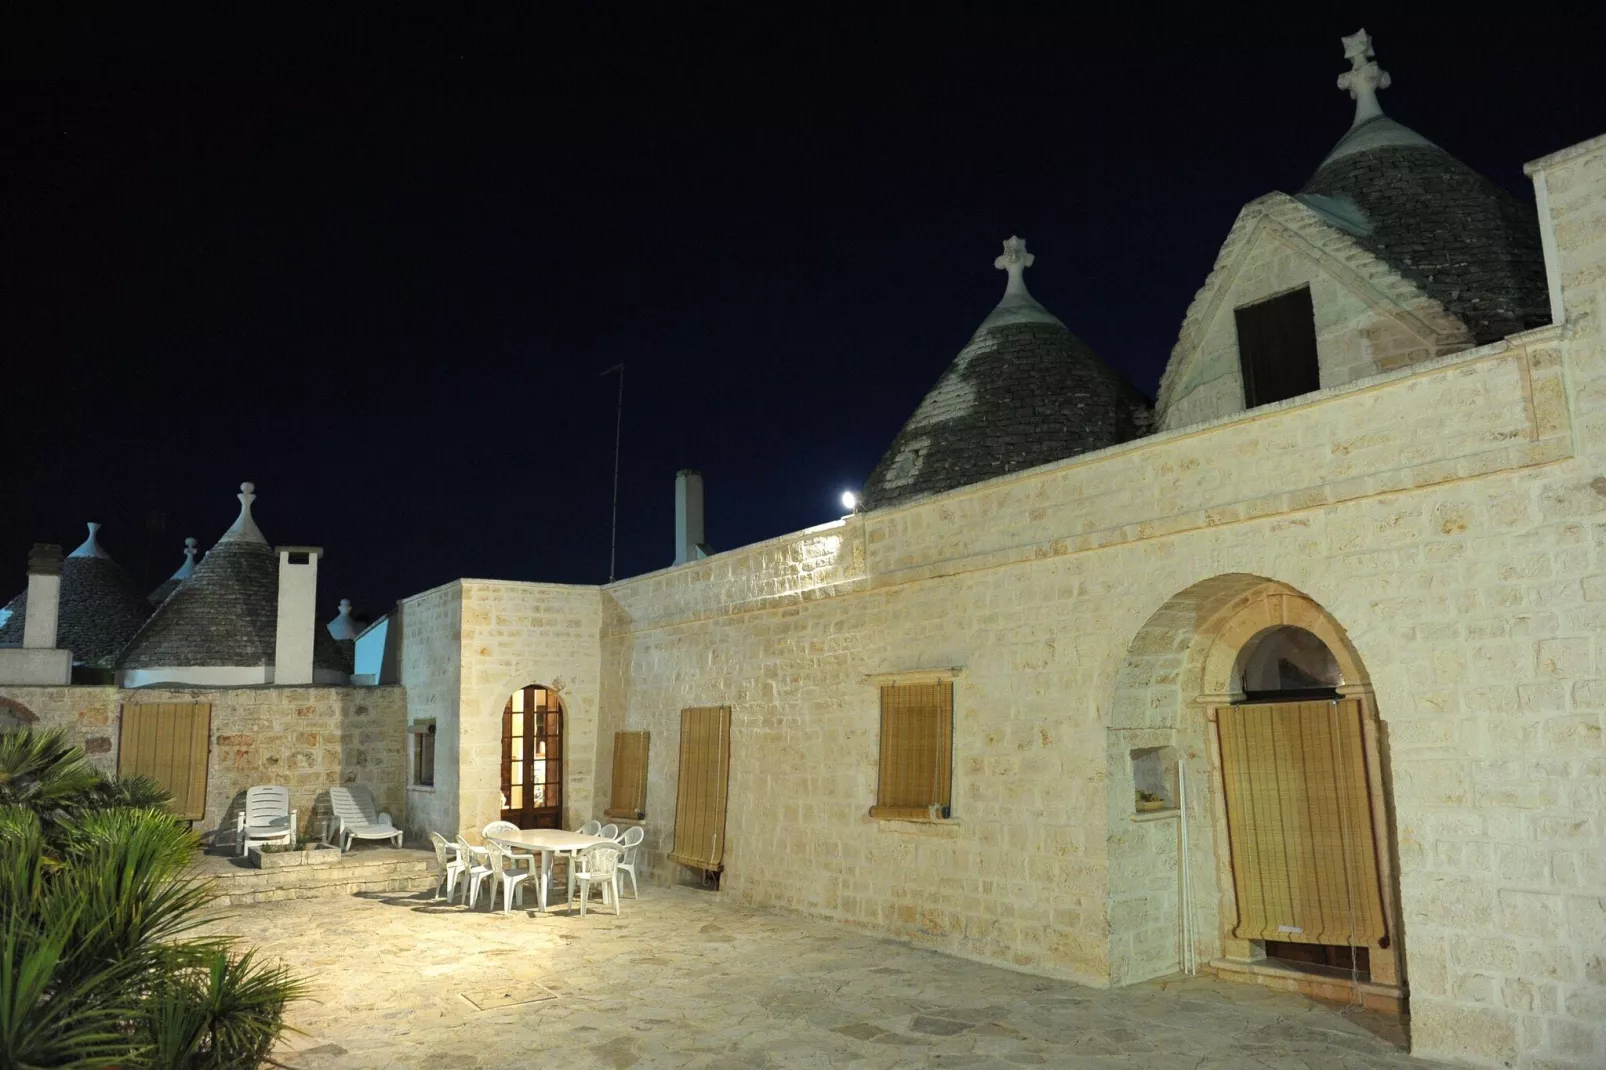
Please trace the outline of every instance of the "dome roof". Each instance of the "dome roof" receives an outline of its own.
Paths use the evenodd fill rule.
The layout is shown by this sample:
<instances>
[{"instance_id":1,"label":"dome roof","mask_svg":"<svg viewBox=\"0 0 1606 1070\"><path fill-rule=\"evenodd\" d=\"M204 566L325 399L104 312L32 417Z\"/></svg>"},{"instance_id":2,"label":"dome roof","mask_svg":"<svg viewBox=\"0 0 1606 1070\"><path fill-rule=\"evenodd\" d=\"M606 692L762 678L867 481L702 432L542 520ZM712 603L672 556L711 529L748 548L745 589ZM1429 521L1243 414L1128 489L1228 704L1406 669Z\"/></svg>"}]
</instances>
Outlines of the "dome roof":
<instances>
[{"instance_id":1,"label":"dome roof","mask_svg":"<svg viewBox=\"0 0 1606 1070\"><path fill-rule=\"evenodd\" d=\"M193 574L173 591L128 644L116 664L119 670L177 667L271 666L275 659L278 604L278 554L270 547L252 518L253 484L241 484L241 515L194 568ZM314 626L314 668L347 671L337 648L325 629Z\"/></svg>"},{"instance_id":2,"label":"dome roof","mask_svg":"<svg viewBox=\"0 0 1606 1070\"><path fill-rule=\"evenodd\" d=\"M994 265L1010 275L1005 294L903 427L864 485L864 507L873 509L948 490L1117 444L1138 436L1147 425L1150 407L1139 393L1028 293L1022 274L1034 259L1020 238L1011 237Z\"/></svg>"},{"instance_id":3,"label":"dome roof","mask_svg":"<svg viewBox=\"0 0 1606 1070\"><path fill-rule=\"evenodd\" d=\"M1349 91L1358 104L1354 122L1303 188L1300 199L1326 208L1337 201L1359 225L1352 232L1361 245L1435 299L1466 325L1478 345L1550 322L1550 311L1537 216L1532 206L1494 184L1432 142L1383 114L1375 95L1392 81L1374 59L1370 38L1363 30L1343 40L1353 69L1340 76L1339 87Z\"/></svg>"},{"instance_id":4,"label":"dome roof","mask_svg":"<svg viewBox=\"0 0 1606 1070\"><path fill-rule=\"evenodd\" d=\"M151 607L127 573L108 556L98 542L99 523L89 523L88 538L62 561L56 646L72 650L74 664L94 668L110 668L119 651L128 643L151 613ZM21 645L26 613L26 589L6 605L0 625L0 645Z\"/></svg>"},{"instance_id":5,"label":"dome roof","mask_svg":"<svg viewBox=\"0 0 1606 1070\"><path fill-rule=\"evenodd\" d=\"M197 540L193 537L186 537L184 550L185 562L166 580L150 593L147 600L154 606L159 606L176 588L193 574L196 566Z\"/></svg>"}]
</instances>

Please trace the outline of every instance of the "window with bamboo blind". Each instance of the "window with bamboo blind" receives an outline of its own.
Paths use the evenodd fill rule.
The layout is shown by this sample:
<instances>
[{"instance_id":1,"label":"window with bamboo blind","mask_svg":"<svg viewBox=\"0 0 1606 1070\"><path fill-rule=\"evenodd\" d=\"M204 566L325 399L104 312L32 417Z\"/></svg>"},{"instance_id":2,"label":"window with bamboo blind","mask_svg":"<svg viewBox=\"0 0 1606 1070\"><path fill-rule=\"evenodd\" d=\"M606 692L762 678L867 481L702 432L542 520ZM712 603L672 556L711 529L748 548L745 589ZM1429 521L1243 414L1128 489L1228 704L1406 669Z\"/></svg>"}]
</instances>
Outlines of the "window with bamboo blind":
<instances>
[{"instance_id":1,"label":"window with bamboo blind","mask_svg":"<svg viewBox=\"0 0 1606 1070\"><path fill-rule=\"evenodd\" d=\"M892 819L927 819L950 816L952 781L953 682L947 679L928 682L885 685L881 687L880 755L876 802L870 812L873 817Z\"/></svg>"},{"instance_id":2,"label":"window with bamboo blind","mask_svg":"<svg viewBox=\"0 0 1606 1070\"><path fill-rule=\"evenodd\" d=\"M643 731L622 731L614 734L614 742L610 802L604 813L606 817L640 821L645 816L647 781L649 732Z\"/></svg>"},{"instance_id":3,"label":"window with bamboo blind","mask_svg":"<svg viewBox=\"0 0 1606 1070\"><path fill-rule=\"evenodd\" d=\"M122 708L117 772L120 777L148 776L174 796L168 807L182 820L195 821L204 817L209 749L210 705L206 703L146 703L126 704Z\"/></svg>"},{"instance_id":4,"label":"window with bamboo blind","mask_svg":"<svg viewBox=\"0 0 1606 1070\"><path fill-rule=\"evenodd\" d=\"M1361 702L1353 699L1241 705L1217 710L1223 781L1238 922L1233 934L1242 939L1338 945L1381 945L1386 936L1365 754Z\"/></svg>"},{"instance_id":5,"label":"window with bamboo blind","mask_svg":"<svg viewBox=\"0 0 1606 1070\"><path fill-rule=\"evenodd\" d=\"M702 707L682 709L674 845L668 858L686 866L718 873L723 864L730 755L730 707Z\"/></svg>"}]
</instances>

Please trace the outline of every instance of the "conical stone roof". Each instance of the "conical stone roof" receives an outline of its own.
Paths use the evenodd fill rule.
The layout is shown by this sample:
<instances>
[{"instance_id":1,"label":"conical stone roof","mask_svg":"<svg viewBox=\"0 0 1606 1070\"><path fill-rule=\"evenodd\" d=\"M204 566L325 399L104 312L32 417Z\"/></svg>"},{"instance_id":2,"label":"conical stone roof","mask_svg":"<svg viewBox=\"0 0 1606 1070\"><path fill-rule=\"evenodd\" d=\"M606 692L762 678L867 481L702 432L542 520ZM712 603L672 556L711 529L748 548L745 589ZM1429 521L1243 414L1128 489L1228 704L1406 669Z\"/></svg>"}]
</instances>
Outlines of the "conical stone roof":
<instances>
[{"instance_id":1,"label":"conical stone roof","mask_svg":"<svg viewBox=\"0 0 1606 1070\"><path fill-rule=\"evenodd\" d=\"M72 650L73 665L101 669L110 668L120 652L150 616L151 606L126 572L109 557L98 542L99 523L90 523L88 538L62 561L56 647ZM26 589L7 604L5 618L0 625L0 645L21 645L26 615Z\"/></svg>"},{"instance_id":2,"label":"conical stone roof","mask_svg":"<svg viewBox=\"0 0 1606 1070\"><path fill-rule=\"evenodd\" d=\"M273 666L275 659L278 604L278 555L266 541L250 514L255 488L247 482L241 485L241 512L239 517L196 566L192 575L175 589L128 645L116 664L120 671L174 667L240 667ZM324 628L314 626L314 668L348 672L336 646Z\"/></svg>"},{"instance_id":3,"label":"conical stone roof","mask_svg":"<svg viewBox=\"0 0 1606 1070\"><path fill-rule=\"evenodd\" d=\"M1011 237L994 265L1010 273L1005 295L908 420L865 483L864 508L873 509L945 491L1127 441L1143 433L1149 418L1149 404L1120 374L1103 363L1086 344L1028 294L1022 272L1035 260L1022 239Z\"/></svg>"},{"instance_id":4,"label":"conical stone roof","mask_svg":"<svg viewBox=\"0 0 1606 1070\"><path fill-rule=\"evenodd\" d=\"M1326 198L1341 202L1363 224L1355 237L1361 245L1459 317L1480 345L1551 321L1538 220L1533 206L1507 192L1416 132L1384 115L1375 95L1392 81L1374 59L1370 38L1363 30L1343 40L1354 69L1340 76L1339 85L1356 99L1356 120L1301 191L1301 198Z\"/></svg>"}]
</instances>

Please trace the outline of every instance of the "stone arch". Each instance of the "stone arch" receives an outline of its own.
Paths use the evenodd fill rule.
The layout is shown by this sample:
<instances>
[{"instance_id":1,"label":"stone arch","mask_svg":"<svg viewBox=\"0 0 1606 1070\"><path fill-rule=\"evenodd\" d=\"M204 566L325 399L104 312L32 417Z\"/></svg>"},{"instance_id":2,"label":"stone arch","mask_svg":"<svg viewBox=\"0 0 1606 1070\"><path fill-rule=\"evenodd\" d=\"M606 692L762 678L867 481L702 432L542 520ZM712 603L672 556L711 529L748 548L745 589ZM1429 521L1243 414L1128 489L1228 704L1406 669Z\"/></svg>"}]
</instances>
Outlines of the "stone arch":
<instances>
[{"instance_id":1,"label":"stone arch","mask_svg":"<svg viewBox=\"0 0 1606 1070\"><path fill-rule=\"evenodd\" d=\"M31 729L39 720L30 708L20 702L6 697L0 697L0 732L21 731Z\"/></svg>"},{"instance_id":2,"label":"stone arch","mask_svg":"<svg viewBox=\"0 0 1606 1070\"><path fill-rule=\"evenodd\" d=\"M465 767L460 774L463 812L474 828L500 816L501 730L503 712L510 697L515 691L531 686L545 688L558 698L562 711L562 759L564 826L569 826L574 806L572 787L576 744L573 731L574 710L565 679L550 670L550 666L532 666L502 673L493 683L476 687L463 703L462 730L472 745L470 752L493 755L487 760L476 760L472 768Z\"/></svg>"},{"instance_id":3,"label":"stone arch","mask_svg":"<svg viewBox=\"0 0 1606 1070\"><path fill-rule=\"evenodd\" d=\"M1221 919L1236 916L1213 723L1214 708L1241 700L1244 658L1260 636L1285 624L1311 632L1334 654L1342 680L1340 694L1361 698L1371 735L1374 805L1381 862L1388 871L1384 900L1392 931L1398 932L1397 852L1395 848L1386 756L1368 671L1342 625L1314 599L1286 583L1250 573L1228 573L1199 581L1167 599L1137 630L1117 673L1109 711L1109 850L1112 984L1130 983L1177 969L1182 951L1177 935L1162 932L1167 920L1179 917L1178 864L1179 822L1184 822L1191 849L1188 875L1194 898L1194 951L1201 963L1247 951L1225 938ZM1176 813L1161 820L1134 820L1134 756L1169 751ZM1385 965L1383 976L1398 981L1396 967Z\"/></svg>"}]
</instances>

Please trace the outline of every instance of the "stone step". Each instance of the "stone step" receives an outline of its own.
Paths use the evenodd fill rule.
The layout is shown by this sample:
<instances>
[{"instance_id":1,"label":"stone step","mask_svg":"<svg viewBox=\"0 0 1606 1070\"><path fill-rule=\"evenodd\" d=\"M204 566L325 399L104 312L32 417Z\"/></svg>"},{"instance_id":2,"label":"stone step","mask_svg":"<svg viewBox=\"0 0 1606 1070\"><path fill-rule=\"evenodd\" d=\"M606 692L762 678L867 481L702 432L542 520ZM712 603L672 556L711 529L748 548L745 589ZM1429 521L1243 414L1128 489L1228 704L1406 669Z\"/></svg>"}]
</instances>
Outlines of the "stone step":
<instances>
[{"instance_id":1,"label":"stone step","mask_svg":"<svg viewBox=\"0 0 1606 1070\"><path fill-rule=\"evenodd\" d=\"M217 856L205 858L195 867L195 875L211 881L218 907L290 900L346 896L364 892L419 892L435 887L436 860L433 852L402 849L380 849L356 852L330 864L286 867L261 870L242 865L236 859Z\"/></svg>"}]
</instances>

